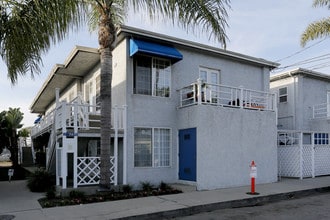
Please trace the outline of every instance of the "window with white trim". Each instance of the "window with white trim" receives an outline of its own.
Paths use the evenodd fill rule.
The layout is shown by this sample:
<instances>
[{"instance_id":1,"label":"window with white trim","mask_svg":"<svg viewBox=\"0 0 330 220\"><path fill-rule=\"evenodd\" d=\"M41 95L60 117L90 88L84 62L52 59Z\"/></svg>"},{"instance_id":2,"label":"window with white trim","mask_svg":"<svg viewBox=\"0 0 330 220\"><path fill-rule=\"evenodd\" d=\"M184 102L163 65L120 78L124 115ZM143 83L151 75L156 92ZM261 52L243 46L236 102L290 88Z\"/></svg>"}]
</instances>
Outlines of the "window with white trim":
<instances>
[{"instance_id":1,"label":"window with white trim","mask_svg":"<svg viewBox=\"0 0 330 220\"><path fill-rule=\"evenodd\" d=\"M101 102L100 93L101 81L100 77L101 78L99 74L97 77L96 75L96 111L99 112L101 108Z\"/></svg>"},{"instance_id":2,"label":"window with white trim","mask_svg":"<svg viewBox=\"0 0 330 220\"><path fill-rule=\"evenodd\" d=\"M219 70L218 70L207 68L200 67L199 70L199 78L206 83L213 84L219 84L220 72Z\"/></svg>"},{"instance_id":3,"label":"window with white trim","mask_svg":"<svg viewBox=\"0 0 330 220\"><path fill-rule=\"evenodd\" d=\"M208 68L200 67L199 70L199 78L205 83L210 84L212 84L202 88L202 94L204 94L206 101L210 101L213 103L217 102L218 91L219 87L217 86L220 82L220 71L218 70Z\"/></svg>"},{"instance_id":4,"label":"window with white trim","mask_svg":"<svg viewBox=\"0 0 330 220\"><path fill-rule=\"evenodd\" d=\"M134 93L137 94L156 96L163 97L170 97L171 83L171 64L170 60L140 55L134 57Z\"/></svg>"},{"instance_id":5,"label":"window with white trim","mask_svg":"<svg viewBox=\"0 0 330 220\"><path fill-rule=\"evenodd\" d=\"M329 134L327 133L314 133L314 144L321 145L328 145L329 143Z\"/></svg>"},{"instance_id":6,"label":"window with white trim","mask_svg":"<svg viewBox=\"0 0 330 220\"><path fill-rule=\"evenodd\" d=\"M287 102L288 92L288 88L286 87L282 87L284 88L279 88L279 102L282 103Z\"/></svg>"},{"instance_id":7,"label":"window with white trim","mask_svg":"<svg viewBox=\"0 0 330 220\"><path fill-rule=\"evenodd\" d=\"M171 135L171 130L166 128L134 128L134 167L166 167L170 166L170 157Z\"/></svg>"}]
</instances>

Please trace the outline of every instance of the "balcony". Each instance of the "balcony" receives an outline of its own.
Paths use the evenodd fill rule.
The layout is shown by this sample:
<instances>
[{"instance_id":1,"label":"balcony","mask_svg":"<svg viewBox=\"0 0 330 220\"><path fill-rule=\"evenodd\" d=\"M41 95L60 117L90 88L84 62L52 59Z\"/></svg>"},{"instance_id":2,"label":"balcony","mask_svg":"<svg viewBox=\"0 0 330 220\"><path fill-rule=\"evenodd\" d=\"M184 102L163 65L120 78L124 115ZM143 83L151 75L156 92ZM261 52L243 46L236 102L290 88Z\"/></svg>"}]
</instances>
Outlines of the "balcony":
<instances>
[{"instance_id":1,"label":"balcony","mask_svg":"<svg viewBox=\"0 0 330 220\"><path fill-rule=\"evenodd\" d=\"M79 97L69 103L64 101L59 103L57 107L52 111L44 116L40 120L31 130L31 136L34 137L50 131L55 128L55 130L66 128L76 128L82 131L92 130L98 132L100 128L100 121L101 117L99 112L95 110L100 108L94 105L90 105L87 103L82 102ZM114 129L124 129L124 115L126 110L125 107L118 107L116 106L112 108L112 121Z\"/></svg>"},{"instance_id":2,"label":"balcony","mask_svg":"<svg viewBox=\"0 0 330 220\"><path fill-rule=\"evenodd\" d=\"M236 108L253 110L272 111L276 111L276 103L275 94L268 93L266 92L247 89L240 87L234 87L225 85L217 84L213 84L205 83L200 80L196 82L179 90L180 94L180 101L179 108L187 107L194 105L209 105Z\"/></svg>"},{"instance_id":3,"label":"balcony","mask_svg":"<svg viewBox=\"0 0 330 220\"><path fill-rule=\"evenodd\" d=\"M321 103L323 104L318 104L313 106L312 109L312 119L326 119L330 118L330 103Z\"/></svg>"}]
</instances>

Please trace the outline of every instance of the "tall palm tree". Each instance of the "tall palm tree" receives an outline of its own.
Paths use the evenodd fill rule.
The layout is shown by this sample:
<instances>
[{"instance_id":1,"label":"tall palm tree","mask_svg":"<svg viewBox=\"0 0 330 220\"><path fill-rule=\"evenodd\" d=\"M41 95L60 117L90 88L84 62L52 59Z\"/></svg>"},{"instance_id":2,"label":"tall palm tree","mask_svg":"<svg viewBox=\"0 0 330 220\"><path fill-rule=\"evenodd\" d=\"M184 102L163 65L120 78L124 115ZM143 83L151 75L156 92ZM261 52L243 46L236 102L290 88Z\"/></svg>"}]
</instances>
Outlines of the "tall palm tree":
<instances>
[{"instance_id":1,"label":"tall palm tree","mask_svg":"<svg viewBox=\"0 0 330 220\"><path fill-rule=\"evenodd\" d=\"M30 133L29 129L28 128L24 128L20 130L19 129L18 136L23 138L25 148L26 146L27 148L27 138L29 137Z\"/></svg>"},{"instance_id":2,"label":"tall palm tree","mask_svg":"<svg viewBox=\"0 0 330 220\"><path fill-rule=\"evenodd\" d=\"M101 174L100 187L109 187L110 173L110 163L109 159L110 155L111 103L112 57L112 52L115 47L116 33L117 28L124 20L127 9L132 6L136 13L140 10L147 11L151 18L156 18L161 15L187 30L198 31L206 31L225 48L227 38L225 31L227 24L227 8L229 8L230 0L182 0L178 1L174 0L25 0L18 4L11 0L0 0L0 11L2 15L0 22L0 54L7 64L9 77L12 82L16 82L19 74L25 75L29 70L32 74L39 71L39 65L41 62L41 55L50 48L52 42L56 42L63 39L70 28L77 28L88 19L93 30L98 30L98 37L101 67L101 89L100 93L101 105L101 165L100 170Z\"/></svg>"},{"instance_id":3,"label":"tall palm tree","mask_svg":"<svg viewBox=\"0 0 330 220\"><path fill-rule=\"evenodd\" d=\"M17 129L21 128L24 125L20 123L22 122L24 113L23 114L20 110L20 108L9 108L9 109L6 114L5 119L7 123L8 135L9 140L10 144L9 149L11 150L12 158L13 165L14 167L18 165L18 150L17 137L18 139L17 133Z\"/></svg>"},{"instance_id":4,"label":"tall palm tree","mask_svg":"<svg viewBox=\"0 0 330 220\"><path fill-rule=\"evenodd\" d=\"M0 112L0 153L2 149L3 148L7 146L9 146L8 136L7 133L8 133L7 130L7 124L6 117L7 111L4 111Z\"/></svg>"},{"instance_id":5,"label":"tall palm tree","mask_svg":"<svg viewBox=\"0 0 330 220\"><path fill-rule=\"evenodd\" d=\"M308 41L323 37L326 37L330 35L330 17L327 17L309 24L301 36L301 45L304 46L305 46ZM330 9L330 0L314 0L313 5L315 7L319 7L324 6Z\"/></svg>"}]
</instances>

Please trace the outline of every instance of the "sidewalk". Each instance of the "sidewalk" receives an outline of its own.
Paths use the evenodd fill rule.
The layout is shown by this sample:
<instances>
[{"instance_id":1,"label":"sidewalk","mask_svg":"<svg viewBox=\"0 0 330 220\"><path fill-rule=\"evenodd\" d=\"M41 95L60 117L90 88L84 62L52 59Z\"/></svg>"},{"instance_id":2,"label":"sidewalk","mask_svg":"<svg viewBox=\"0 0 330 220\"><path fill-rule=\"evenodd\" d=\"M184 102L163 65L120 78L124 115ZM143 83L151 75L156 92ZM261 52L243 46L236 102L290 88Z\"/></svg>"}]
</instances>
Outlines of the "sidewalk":
<instances>
[{"instance_id":1,"label":"sidewalk","mask_svg":"<svg viewBox=\"0 0 330 220\"><path fill-rule=\"evenodd\" d=\"M284 179L276 183L256 185L256 192L261 193L258 195L250 195L246 194L250 190L249 186L207 191L191 191L180 194L152 197L107 202L72 206L59 207L42 209L36 200L45 194L29 192L25 185L25 181L5 182L0 182L0 220L7 219L21 220L38 219L97 219L147 219L163 219L167 217L172 217L192 214L222 208L226 208L248 206L291 198L304 196L330 190L330 176L322 177L301 180L297 179Z\"/></svg>"}]
</instances>

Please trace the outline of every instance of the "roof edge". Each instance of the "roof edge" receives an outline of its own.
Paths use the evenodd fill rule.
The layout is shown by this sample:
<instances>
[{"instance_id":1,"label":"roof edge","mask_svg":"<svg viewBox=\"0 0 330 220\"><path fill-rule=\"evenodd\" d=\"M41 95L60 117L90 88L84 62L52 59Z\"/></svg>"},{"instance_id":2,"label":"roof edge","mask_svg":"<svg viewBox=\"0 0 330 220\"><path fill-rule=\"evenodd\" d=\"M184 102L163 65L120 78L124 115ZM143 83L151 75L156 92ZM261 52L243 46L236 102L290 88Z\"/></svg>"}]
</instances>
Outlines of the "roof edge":
<instances>
[{"instance_id":1,"label":"roof edge","mask_svg":"<svg viewBox=\"0 0 330 220\"><path fill-rule=\"evenodd\" d=\"M139 35L147 37L154 38L165 41L184 46L191 47L197 49L203 50L219 54L220 55L227 56L233 59L237 59L255 63L261 65L267 66L271 69L273 69L279 66L281 64L274 62L270 61L260 58L258 58L227 50L210 46L208 45L202 44L195 42L182 39L174 37L153 32L132 27L123 25L121 25L118 30L117 33L118 40L120 41L125 37L128 35L133 34Z\"/></svg>"},{"instance_id":2,"label":"roof edge","mask_svg":"<svg viewBox=\"0 0 330 220\"><path fill-rule=\"evenodd\" d=\"M39 112L34 112L33 110L38 100L47 87L50 82L55 75L59 70L67 67L78 53L80 52L95 53L99 53L99 50L96 48L87 47L83 46L75 45L75 46L71 51L67 57L64 62L64 64L55 64L51 70L49 74L43 84L41 88L38 92L29 108L32 114L33 113L41 113Z\"/></svg>"},{"instance_id":3,"label":"roof edge","mask_svg":"<svg viewBox=\"0 0 330 220\"><path fill-rule=\"evenodd\" d=\"M275 74L270 76L270 82L276 81L282 79L288 78L294 76L300 75L309 76L314 78L325 79L330 81L330 75L329 75L311 70L302 68L296 68L291 70Z\"/></svg>"}]
</instances>

